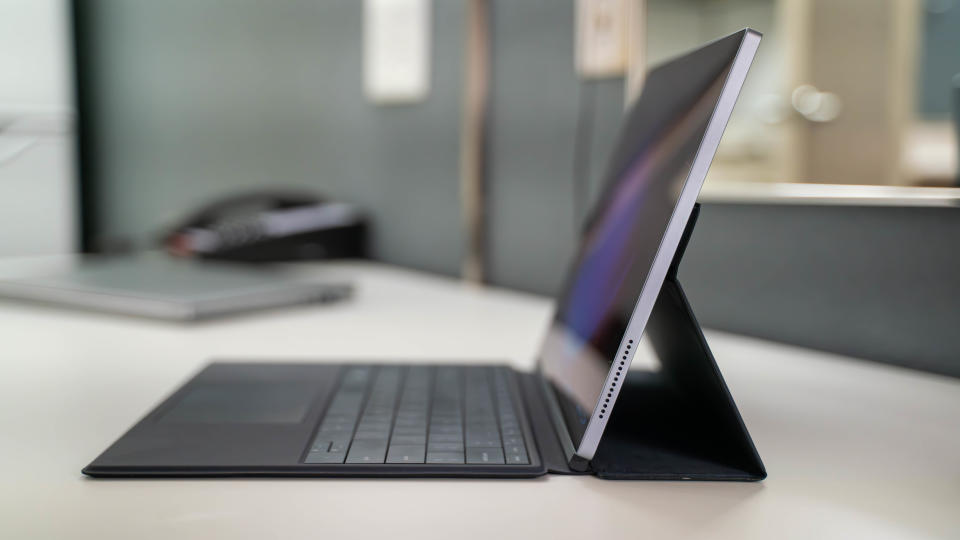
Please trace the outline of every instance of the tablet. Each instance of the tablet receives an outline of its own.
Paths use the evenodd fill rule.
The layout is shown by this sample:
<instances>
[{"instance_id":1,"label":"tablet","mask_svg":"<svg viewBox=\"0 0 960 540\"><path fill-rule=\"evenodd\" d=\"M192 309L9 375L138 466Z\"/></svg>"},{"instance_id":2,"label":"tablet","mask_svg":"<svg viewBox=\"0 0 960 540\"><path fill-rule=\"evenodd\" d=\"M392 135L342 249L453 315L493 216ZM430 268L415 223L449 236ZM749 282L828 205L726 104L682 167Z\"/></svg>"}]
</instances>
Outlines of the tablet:
<instances>
[{"instance_id":1,"label":"tablet","mask_svg":"<svg viewBox=\"0 0 960 540\"><path fill-rule=\"evenodd\" d=\"M345 284L303 281L274 270L229 263L172 259L161 254L144 255L114 258L95 257L82 259L70 268L56 272L17 278L0 279L0 299L27 301L88 310L176 321L187 321L217 317L243 312L313 302L336 300L350 295L350 287Z\"/></svg>"},{"instance_id":2,"label":"tablet","mask_svg":"<svg viewBox=\"0 0 960 540\"><path fill-rule=\"evenodd\" d=\"M586 460L592 459L670 265L760 41L760 33L747 29L709 44L650 70L642 93L624 123L604 179L604 191L588 220L539 358L539 368L552 392L556 409L567 428L569 440L564 441L568 451Z\"/></svg>"}]
</instances>

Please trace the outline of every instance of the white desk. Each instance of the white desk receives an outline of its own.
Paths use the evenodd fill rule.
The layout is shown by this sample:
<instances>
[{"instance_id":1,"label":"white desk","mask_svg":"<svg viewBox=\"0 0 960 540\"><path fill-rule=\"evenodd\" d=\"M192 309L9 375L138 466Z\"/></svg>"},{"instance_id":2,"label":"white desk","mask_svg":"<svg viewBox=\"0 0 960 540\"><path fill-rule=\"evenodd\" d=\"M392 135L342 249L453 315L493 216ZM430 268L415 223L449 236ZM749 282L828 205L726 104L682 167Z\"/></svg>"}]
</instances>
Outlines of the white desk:
<instances>
[{"instance_id":1,"label":"white desk","mask_svg":"<svg viewBox=\"0 0 960 540\"><path fill-rule=\"evenodd\" d=\"M326 307L311 307L187 326L0 303L0 537L5 538L385 538L678 538L903 538L960 536L960 381L712 332L707 337L770 474L759 484L602 481L591 477L550 476L532 480L93 480L82 477L80 469L209 358L440 360L507 358L519 367L530 367L550 312L549 300L500 290L472 288L450 280L374 265L337 265L330 272L356 274L359 295L352 302Z\"/></svg>"}]
</instances>

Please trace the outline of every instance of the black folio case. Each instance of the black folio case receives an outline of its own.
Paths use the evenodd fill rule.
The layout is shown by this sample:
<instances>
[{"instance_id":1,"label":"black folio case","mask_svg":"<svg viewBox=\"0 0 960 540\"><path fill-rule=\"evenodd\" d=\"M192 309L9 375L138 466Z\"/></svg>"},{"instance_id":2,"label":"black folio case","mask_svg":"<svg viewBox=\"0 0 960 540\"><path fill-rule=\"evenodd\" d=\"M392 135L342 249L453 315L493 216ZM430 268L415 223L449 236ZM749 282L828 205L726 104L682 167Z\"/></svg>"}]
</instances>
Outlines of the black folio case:
<instances>
[{"instance_id":1,"label":"black folio case","mask_svg":"<svg viewBox=\"0 0 960 540\"><path fill-rule=\"evenodd\" d=\"M638 480L703 480L758 481L766 478L766 471L677 278L678 267L699 215L700 205L696 203L644 332L651 343L661 364L659 372L629 372L595 454L583 472L607 479ZM581 474L568 466L568 458L560 444L549 415L542 385L535 374L522 374L522 383L542 459L548 473Z\"/></svg>"},{"instance_id":2,"label":"black folio case","mask_svg":"<svg viewBox=\"0 0 960 540\"><path fill-rule=\"evenodd\" d=\"M548 473L591 474L605 479L758 481L767 475L677 279L677 268L699 213L699 204L694 208L645 331L661 363L659 372L632 370L627 376L593 459L585 464L561 443L544 380L539 374L509 370L513 395L522 402L527 417L520 419L529 451L530 465L493 465L365 464L311 465L298 458L324 407L317 407L301 424L290 426L211 424L186 427L160 422L197 385L241 381L267 382L293 376L309 387L314 384L329 387L337 380L335 364L212 364L175 392L82 471L93 477L223 477L246 476L372 477L533 477Z\"/></svg>"}]
</instances>

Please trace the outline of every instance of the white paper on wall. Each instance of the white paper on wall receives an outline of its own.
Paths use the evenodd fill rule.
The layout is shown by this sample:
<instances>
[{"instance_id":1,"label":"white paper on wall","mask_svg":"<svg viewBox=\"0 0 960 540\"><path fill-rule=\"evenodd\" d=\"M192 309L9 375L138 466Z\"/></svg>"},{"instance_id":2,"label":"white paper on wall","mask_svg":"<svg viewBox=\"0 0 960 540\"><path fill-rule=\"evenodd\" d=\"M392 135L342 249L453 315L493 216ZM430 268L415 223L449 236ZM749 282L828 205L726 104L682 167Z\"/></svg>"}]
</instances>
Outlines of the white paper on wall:
<instances>
[{"instance_id":1,"label":"white paper on wall","mask_svg":"<svg viewBox=\"0 0 960 540\"><path fill-rule=\"evenodd\" d=\"M431 28L431 0L364 0L364 85L367 98L376 103L407 103L424 100L429 92Z\"/></svg>"}]
</instances>

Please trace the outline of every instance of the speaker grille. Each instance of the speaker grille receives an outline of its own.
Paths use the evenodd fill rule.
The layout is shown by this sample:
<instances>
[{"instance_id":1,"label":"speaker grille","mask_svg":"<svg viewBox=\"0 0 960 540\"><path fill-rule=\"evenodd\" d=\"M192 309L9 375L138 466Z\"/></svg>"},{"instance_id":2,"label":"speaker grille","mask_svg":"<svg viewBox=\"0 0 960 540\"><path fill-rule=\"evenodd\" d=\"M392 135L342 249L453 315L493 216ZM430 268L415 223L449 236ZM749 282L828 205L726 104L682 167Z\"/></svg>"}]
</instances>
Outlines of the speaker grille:
<instances>
[{"instance_id":1,"label":"speaker grille","mask_svg":"<svg viewBox=\"0 0 960 540\"><path fill-rule=\"evenodd\" d=\"M598 416L602 420L607 412L608 407L614 391L621 377L625 377L623 373L628 355L631 351L634 340L631 339L627 342L618 366L610 386L608 392L601 405L601 410Z\"/></svg>"}]
</instances>

